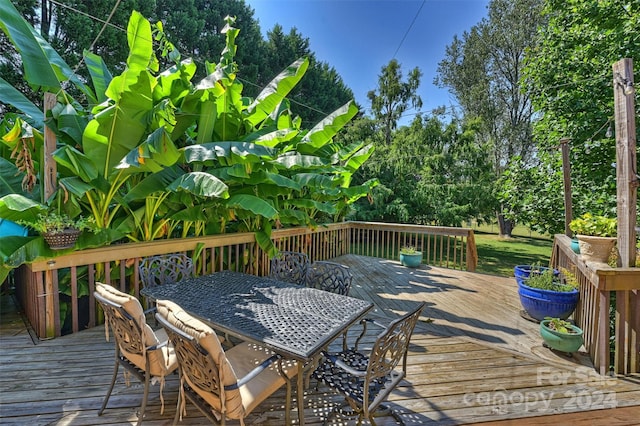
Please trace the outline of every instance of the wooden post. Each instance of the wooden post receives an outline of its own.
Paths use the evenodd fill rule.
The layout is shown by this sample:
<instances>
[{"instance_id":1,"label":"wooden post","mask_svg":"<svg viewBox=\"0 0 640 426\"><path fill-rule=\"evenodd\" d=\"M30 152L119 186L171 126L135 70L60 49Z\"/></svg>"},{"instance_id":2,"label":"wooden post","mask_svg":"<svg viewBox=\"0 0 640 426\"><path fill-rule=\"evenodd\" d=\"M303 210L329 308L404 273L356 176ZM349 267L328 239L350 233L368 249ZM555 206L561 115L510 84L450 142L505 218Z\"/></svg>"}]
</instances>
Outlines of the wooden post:
<instances>
[{"instance_id":1,"label":"wooden post","mask_svg":"<svg viewBox=\"0 0 640 426\"><path fill-rule=\"evenodd\" d=\"M617 228L618 240L617 245L620 256L621 267L635 267L635 253L637 202L637 194L638 180L637 175L636 142L635 109L634 105L635 91L633 79L633 64L632 59L626 58L614 63L613 68L616 141L617 207L618 230Z\"/></svg>"},{"instance_id":2,"label":"wooden post","mask_svg":"<svg viewBox=\"0 0 640 426\"><path fill-rule=\"evenodd\" d=\"M569 146L570 138L561 138L560 142L562 154L562 163L564 183L564 194L565 216L565 235L572 237L572 232L569 227L569 224L572 220L572 194L570 173L571 169L569 151Z\"/></svg>"},{"instance_id":3,"label":"wooden post","mask_svg":"<svg viewBox=\"0 0 640 426\"><path fill-rule=\"evenodd\" d=\"M55 133L47 126L45 124L44 135L44 155L43 160L44 164L43 169L43 189L44 201L48 200L55 191L57 187L57 167L52 155L56 148L57 141ZM45 121L47 112L48 111L55 107L57 100L55 95L51 93L44 93L44 109Z\"/></svg>"},{"instance_id":4,"label":"wooden post","mask_svg":"<svg viewBox=\"0 0 640 426\"><path fill-rule=\"evenodd\" d=\"M60 336L59 298L58 289L57 271L47 271L44 273L45 325L47 338ZM43 178L43 194L45 203L54 193L57 187L57 167L52 155L56 148L57 141L55 133L45 124L44 135ZM47 112L56 106L57 100L55 94L49 93L44 93L44 117L46 121Z\"/></svg>"}]
</instances>

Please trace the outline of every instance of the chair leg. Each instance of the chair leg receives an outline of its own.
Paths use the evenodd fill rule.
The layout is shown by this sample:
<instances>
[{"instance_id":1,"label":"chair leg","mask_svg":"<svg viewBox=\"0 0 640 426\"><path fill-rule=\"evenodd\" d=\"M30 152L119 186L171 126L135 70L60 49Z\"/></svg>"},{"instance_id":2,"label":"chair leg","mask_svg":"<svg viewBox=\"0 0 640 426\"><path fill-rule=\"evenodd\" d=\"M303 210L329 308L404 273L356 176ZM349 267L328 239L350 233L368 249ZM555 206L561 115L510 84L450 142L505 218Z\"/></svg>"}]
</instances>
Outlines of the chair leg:
<instances>
[{"instance_id":1,"label":"chair leg","mask_svg":"<svg viewBox=\"0 0 640 426\"><path fill-rule=\"evenodd\" d=\"M141 405L138 419L137 426L139 426L143 420L144 414L146 408L148 397L150 385L150 377L149 368L147 368L145 372L144 394L143 396L142 405Z\"/></svg>"},{"instance_id":2,"label":"chair leg","mask_svg":"<svg viewBox=\"0 0 640 426\"><path fill-rule=\"evenodd\" d=\"M290 413L291 409L291 398L292 388L290 378L289 380L285 374L286 386L286 390L285 413L285 424L287 425L291 425L291 417Z\"/></svg>"},{"instance_id":3,"label":"chair leg","mask_svg":"<svg viewBox=\"0 0 640 426\"><path fill-rule=\"evenodd\" d=\"M108 391L106 395L101 408L98 413L99 416L102 415L106 407L108 401L112 392L117 376L120 364L119 359L119 350L116 344L115 355L115 361L114 370L110 386Z\"/></svg>"}]
</instances>

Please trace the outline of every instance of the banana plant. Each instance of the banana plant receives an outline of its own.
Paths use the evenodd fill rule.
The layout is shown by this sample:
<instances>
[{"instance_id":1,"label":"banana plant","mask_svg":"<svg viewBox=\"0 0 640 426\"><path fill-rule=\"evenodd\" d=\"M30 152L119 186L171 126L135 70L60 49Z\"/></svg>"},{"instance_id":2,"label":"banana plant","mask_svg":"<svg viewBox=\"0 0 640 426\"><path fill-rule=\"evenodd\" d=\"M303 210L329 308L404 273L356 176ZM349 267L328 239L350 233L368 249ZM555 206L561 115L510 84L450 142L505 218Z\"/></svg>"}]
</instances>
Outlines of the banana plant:
<instances>
[{"instance_id":1,"label":"banana plant","mask_svg":"<svg viewBox=\"0 0 640 426\"><path fill-rule=\"evenodd\" d=\"M0 90L0 100L20 110L22 120L34 126L37 144L46 124L57 135L59 148L54 152L59 174L59 188L70 201L64 205L75 213L91 214L102 231L80 240L81 247L108 243L126 237L136 240L219 233L236 230L256 232L258 243L268 252L274 251L270 238L271 228L286 225L314 225L319 218L330 217L340 221L349 204L370 191L375 181L355 188L350 186L351 176L371 154L372 147L359 144L346 147L338 142L338 131L358 112L352 101L338 109L309 131L303 130L300 118L294 114L286 97L301 79L309 66L308 58L297 60L275 77L255 99L244 98L234 57L237 32L232 18L227 18L225 27L226 45L217 64L206 64L207 75L201 82L191 82L197 68L190 59L181 60L178 52L164 39L161 23L151 24L137 12L132 13L127 29L129 52L125 71L113 77L99 56L87 52L83 54L91 77L92 88L76 76L51 47L22 19L9 0L0 0L0 26L22 55L27 80L32 84L57 93L58 104L49 112L46 121L38 121L39 110L14 89ZM3 245L1 254L13 255L12 265L35 259L45 251L30 240ZM48 207L45 202L27 208L24 200L0 199L0 217L15 217ZM154 51L154 37L169 48L175 64L160 73ZM11 115L0 128L10 129L3 138L15 142L21 121ZM84 106L68 95L64 88L68 81L88 100ZM17 186L13 179L5 184L7 193ZM3 158L0 167L10 169L9 159ZM20 254L10 252L17 244L22 244ZM0 79L0 89L8 85Z\"/></svg>"}]
</instances>

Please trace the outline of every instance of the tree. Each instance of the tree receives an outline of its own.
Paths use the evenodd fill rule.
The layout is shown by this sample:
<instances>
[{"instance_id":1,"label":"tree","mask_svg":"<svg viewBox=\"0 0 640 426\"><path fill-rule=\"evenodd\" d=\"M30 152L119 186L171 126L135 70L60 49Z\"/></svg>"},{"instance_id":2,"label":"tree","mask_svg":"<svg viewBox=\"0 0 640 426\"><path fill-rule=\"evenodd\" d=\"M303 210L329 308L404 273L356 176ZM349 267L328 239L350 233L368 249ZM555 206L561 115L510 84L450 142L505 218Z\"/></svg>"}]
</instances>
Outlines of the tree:
<instances>
[{"instance_id":1,"label":"tree","mask_svg":"<svg viewBox=\"0 0 640 426\"><path fill-rule=\"evenodd\" d=\"M422 101L419 95L416 94L419 86L422 73L418 67L410 71L407 81L403 81L403 76L400 63L396 59L392 59L386 66L382 68L382 72L378 77L378 87L377 91L373 90L368 92L367 96L371 103L371 107L375 118L380 121L384 132L384 139L387 144L391 143L392 130L396 129L398 121L406 110L410 107L417 109L422 108Z\"/></svg>"},{"instance_id":2,"label":"tree","mask_svg":"<svg viewBox=\"0 0 640 426\"><path fill-rule=\"evenodd\" d=\"M361 173L366 177L379 175L380 185L373 190L373 203L368 205L360 201L356 215L357 219L393 222L459 226L472 219L485 219L495 210L494 199L491 195L493 188L493 174L490 160L486 157L486 147L477 144L476 131L479 122L464 123L455 120L446 125L437 117L425 119L419 114L409 125L394 131L392 144L379 143L370 161L365 164Z\"/></svg>"},{"instance_id":3,"label":"tree","mask_svg":"<svg viewBox=\"0 0 640 426\"><path fill-rule=\"evenodd\" d=\"M33 102L37 102L38 98L31 89L27 83L22 77L22 61L19 54L7 36L2 32L0 32L0 76L12 86L16 88ZM37 5L37 0L18 0L15 5L16 9L20 12L24 19L32 25L36 25L38 18L35 9ZM0 116L3 116L8 110L10 106L0 103Z\"/></svg>"},{"instance_id":4,"label":"tree","mask_svg":"<svg viewBox=\"0 0 640 426\"><path fill-rule=\"evenodd\" d=\"M616 161L615 140L607 135L613 114L612 64L624 57L640 58L640 4L636 2L621 2L617 0L604 0L596 2L586 2L579 0L547 0L543 11L548 24L539 30L540 43L527 54L524 80L538 116L534 131L539 155L537 165L515 164L510 169L510 177L505 188L503 197L514 209L513 216L519 215L535 229L552 233L562 232L564 222L561 163L558 142L563 136L571 139L571 163L573 199L573 211L577 215L587 212L609 216L615 215L616 205L615 170L611 165ZM523 182L523 175L531 182L517 191L513 182ZM550 193L549 188L558 189Z\"/></svg>"},{"instance_id":5,"label":"tree","mask_svg":"<svg viewBox=\"0 0 640 426\"><path fill-rule=\"evenodd\" d=\"M483 142L490 145L495 176L499 176L516 155L526 164L532 161L535 151L532 136L533 109L529 93L523 90L521 80L526 50L535 45L537 26L543 23L540 13L543 0L493 0L489 5L489 15L460 38L455 37L451 45L447 46L445 57L439 64L435 83L441 87L448 87L461 105L465 119L480 118L482 125L478 130L478 135ZM504 221L499 210L498 215L501 234L510 235L512 224Z\"/></svg>"}]
</instances>

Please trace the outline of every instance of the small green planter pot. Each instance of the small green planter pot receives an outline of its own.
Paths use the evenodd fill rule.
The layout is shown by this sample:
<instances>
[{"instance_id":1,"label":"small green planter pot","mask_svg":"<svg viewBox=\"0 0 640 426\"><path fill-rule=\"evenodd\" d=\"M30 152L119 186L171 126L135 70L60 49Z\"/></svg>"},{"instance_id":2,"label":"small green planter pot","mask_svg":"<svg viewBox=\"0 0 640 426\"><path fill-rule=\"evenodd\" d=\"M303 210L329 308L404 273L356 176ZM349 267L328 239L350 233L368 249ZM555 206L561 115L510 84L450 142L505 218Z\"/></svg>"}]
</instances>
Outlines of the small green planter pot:
<instances>
[{"instance_id":1,"label":"small green planter pot","mask_svg":"<svg viewBox=\"0 0 640 426\"><path fill-rule=\"evenodd\" d=\"M540 324L540 332L545 344L549 347L558 351L569 353L575 352L579 350L583 343L583 331L579 327L571 325L571 328L577 333L573 334L560 333L554 330L549 329L548 326L549 320L543 320Z\"/></svg>"},{"instance_id":2,"label":"small green planter pot","mask_svg":"<svg viewBox=\"0 0 640 426\"><path fill-rule=\"evenodd\" d=\"M410 254L404 253L400 253L400 261L402 265L407 267L414 268L419 267L422 261L422 252L416 252Z\"/></svg>"}]
</instances>

